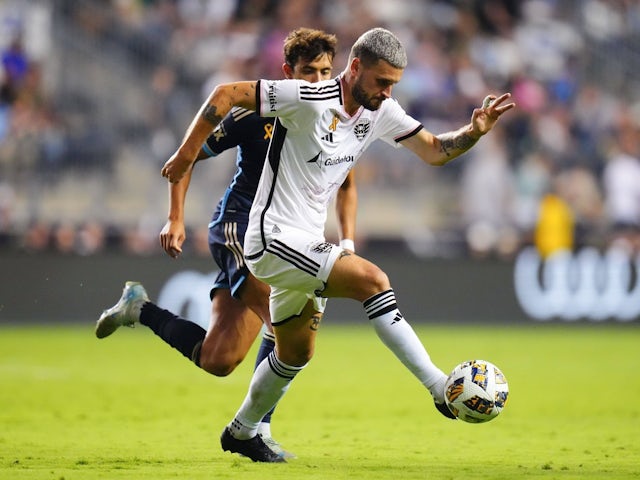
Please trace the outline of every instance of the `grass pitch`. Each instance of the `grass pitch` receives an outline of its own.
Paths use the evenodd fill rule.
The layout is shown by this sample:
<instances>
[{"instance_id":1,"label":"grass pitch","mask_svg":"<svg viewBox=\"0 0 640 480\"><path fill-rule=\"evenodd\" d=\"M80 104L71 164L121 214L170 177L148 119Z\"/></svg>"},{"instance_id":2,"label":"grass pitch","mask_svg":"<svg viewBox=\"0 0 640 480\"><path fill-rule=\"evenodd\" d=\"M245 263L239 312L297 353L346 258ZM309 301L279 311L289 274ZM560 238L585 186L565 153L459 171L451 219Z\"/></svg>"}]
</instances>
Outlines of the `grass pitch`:
<instances>
[{"instance_id":1,"label":"grass pitch","mask_svg":"<svg viewBox=\"0 0 640 480\"><path fill-rule=\"evenodd\" d=\"M328 320L320 331L315 358L296 380L274 416L273 435L300 458L286 464L266 465L220 451L219 435L245 396L255 352L231 376L221 379L205 374L143 327L122 330L100 341L93 337L93 321L81 326L0 328L0 478L13 480L170 479L396 479L622 479L640 477L640 377L635 369L639 361L640 331L637 325L535 325L528 327L469 326L420 326L415 328L435 361L445 370L468 358L484 358L497 364L508 378L511 394L506 410L490 424L472 425L443 418L434 408L429 395L383 346L368 326L333 326Z\"/></svg>"}]
</instances>

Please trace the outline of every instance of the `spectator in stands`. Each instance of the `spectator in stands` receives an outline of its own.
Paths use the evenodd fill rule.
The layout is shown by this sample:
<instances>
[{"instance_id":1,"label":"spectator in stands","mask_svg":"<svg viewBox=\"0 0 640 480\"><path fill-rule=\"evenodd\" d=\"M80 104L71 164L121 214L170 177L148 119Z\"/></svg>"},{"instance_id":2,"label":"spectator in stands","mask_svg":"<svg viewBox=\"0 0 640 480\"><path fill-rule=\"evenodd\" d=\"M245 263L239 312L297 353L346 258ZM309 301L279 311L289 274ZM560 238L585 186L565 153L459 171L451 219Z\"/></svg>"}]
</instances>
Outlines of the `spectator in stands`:
<instances>
[{"instance_id":1,"label":"spectator in stands","mask_svg":"<svg viewBox=\"0 0 640 480\"><path fill-rule=\"evenodd\" d=\"M607 214L612 233L611 242L636 250L640 250L640 129L630 121L619 127L616 132L603 173L603 187Z\"/></svg>"}]
</instances>

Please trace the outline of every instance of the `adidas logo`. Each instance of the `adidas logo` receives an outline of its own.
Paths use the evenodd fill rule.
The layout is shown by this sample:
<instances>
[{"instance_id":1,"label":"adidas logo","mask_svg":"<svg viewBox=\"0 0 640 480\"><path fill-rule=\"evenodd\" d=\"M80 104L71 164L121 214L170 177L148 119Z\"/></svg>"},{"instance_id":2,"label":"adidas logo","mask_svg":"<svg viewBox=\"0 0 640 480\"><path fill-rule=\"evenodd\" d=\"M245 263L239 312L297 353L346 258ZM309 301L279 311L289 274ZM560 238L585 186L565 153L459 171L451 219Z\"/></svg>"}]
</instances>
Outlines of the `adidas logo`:
<instances>
[{"instance_id":1,"label":"adidas logo","mask_svg":"<svg viewBox=\"0 0 640 480\"><path fill-rule=\"evenodd\" d=\"M321 136L321 140L331 143L335 142L334 141L333 136L333 132L331 132L326 135L322 137Z\"/></svg>"},{"instance_id":2,"label":"adidas logo","mask_svg":"<svg viewBox=\"0 0 640 480\"><path fill-rule=\"evenodd\" d=\"M402 314L399 312L397 312L391 324L392 325L401 321L403 318Z\"/></svg>"}]
</instances>

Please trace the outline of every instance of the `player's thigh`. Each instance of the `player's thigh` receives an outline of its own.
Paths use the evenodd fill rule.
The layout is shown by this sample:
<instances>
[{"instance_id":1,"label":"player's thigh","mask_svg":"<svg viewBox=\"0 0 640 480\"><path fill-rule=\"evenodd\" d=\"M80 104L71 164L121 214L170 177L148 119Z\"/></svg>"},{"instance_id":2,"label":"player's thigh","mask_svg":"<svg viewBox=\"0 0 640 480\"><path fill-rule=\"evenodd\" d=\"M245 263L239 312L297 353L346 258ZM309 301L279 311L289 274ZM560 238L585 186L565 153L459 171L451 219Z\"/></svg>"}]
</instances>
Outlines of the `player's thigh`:
<instances>
[{"instance_id":1,"label":"player's thigh","mask_svg":"<svg viewBox=\"0 0 640 480\"><path fill-rule=\"evenodd\" d=\"M378 266L362 257L350 252L343 252L334 263L326 283L326 288L322 291L322 295L328 297L342 297L354 299L361 302L380 292L390 288L389 278Z\"/></svg>"},{"instance_id":2,"label":"player's thigh","mask_svg":"<svg viewBox=\"0 0 640 480\"><path fill-rule=\"evenodd\" d=\"M262 321L266 326L269 331L272 331L269 306L270 287L266 284L256 278L249 272L244 281L237 291L236 296L242 303L253 311Z\"/></svg>"},{"instance_id":3,"label":"player's thigh","mask_svg":"<svg viewBox=\"0 0 640 480\"><path fill-rule=\"evenodd\" d=\"M242 245L246 229L246 224L237 222L225 222L214 225L209 228L209 243L212 254L216 263L220 269L214 288L225 288L229 290L221 300L226 302L230 296L241 302L252 310L267 324L270 320L268 307L269 287L256 279L249 271L244 261ZM223 312L214 312L214 316L220 316ZM230 309L235 312L238 308Z\"/></svg>"}]
</instances>

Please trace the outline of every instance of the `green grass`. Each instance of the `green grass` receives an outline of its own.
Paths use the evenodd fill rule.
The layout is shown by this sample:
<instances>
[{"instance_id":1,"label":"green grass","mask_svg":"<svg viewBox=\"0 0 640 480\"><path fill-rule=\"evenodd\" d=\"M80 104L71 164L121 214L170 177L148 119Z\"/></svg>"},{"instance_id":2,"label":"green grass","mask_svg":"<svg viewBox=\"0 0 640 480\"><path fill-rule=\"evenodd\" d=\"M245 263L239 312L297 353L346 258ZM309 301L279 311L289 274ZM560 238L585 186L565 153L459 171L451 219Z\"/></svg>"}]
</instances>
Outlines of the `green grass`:
<instances>
[{"instance_id":1,"label":"green grass","mask_svg":"<svg viewBox=\"0 0 640 480\"><path fill-rule=\"evenodd\" d=\"M218 436L243 399L252 368L253 355L231 376L220 380L199 370L144 328L123 329L104 341L93 338L92 326L0 328L0 479L27 479L80 480L103 479L366 479L609 479L640 478L640 376L636 370L640 359L640 329L635 325L620 326L539 325L524 327L421 326L416 329L435 361L447 371L460 361L475 357L494 361L509 379L511 394L506 410L490 424L474 425L446 420L436 412L426 391L380 343L371 328L333 326L327 321L320 332L315 359L298 377L274 417L273 434L300 458L285 465L262 465L221 451Z\"/></svg>"}]
</instances>

